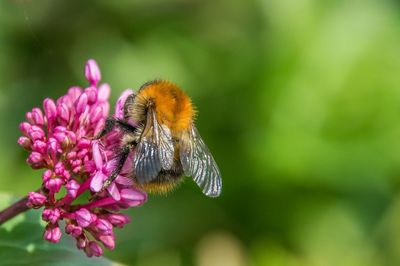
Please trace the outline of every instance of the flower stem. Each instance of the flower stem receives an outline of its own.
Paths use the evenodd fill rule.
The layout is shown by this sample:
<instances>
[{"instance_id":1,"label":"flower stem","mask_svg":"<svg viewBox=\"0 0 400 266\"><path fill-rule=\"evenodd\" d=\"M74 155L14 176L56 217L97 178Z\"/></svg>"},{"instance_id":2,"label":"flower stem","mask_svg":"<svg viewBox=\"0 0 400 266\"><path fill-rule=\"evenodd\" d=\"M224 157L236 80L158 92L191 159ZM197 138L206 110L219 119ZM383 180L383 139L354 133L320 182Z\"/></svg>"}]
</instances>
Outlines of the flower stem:
<instances>
[{"instance_id":1,"label":"flower stem","mask_svg":"<svg viewBox=\"0 0 400 266\"><path fill-rule=\"evenodd\" d=\"M93 201L89 203L82 205L78 206L81 208L88 208L86 209L101 207L108 205L110 205L116 203L116 202L113 198L109 197L107 198L105 198Z\"/></svg>"},{"instance_id":2,"label":"flower stem","mask_svg":"<svg viewBox=\"0 0 400 266\"><path fill-rule=\"evenodd\" d=\"M28 201L28 197L27 196L16 202L2 211L0 213L0 225L4 223L10 219L21 213L31 209L26 205Z\"/></svg>"}]
</instances>

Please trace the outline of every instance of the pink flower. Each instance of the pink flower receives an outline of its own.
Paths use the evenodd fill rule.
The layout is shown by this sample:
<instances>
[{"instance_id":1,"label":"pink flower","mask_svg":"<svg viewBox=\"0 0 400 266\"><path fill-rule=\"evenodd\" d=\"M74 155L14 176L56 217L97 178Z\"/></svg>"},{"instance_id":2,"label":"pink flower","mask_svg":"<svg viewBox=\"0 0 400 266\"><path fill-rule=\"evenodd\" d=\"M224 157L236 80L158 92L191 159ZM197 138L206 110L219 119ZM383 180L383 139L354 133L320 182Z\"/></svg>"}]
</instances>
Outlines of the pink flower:
<instances>
[{"instance_id":1,"label":"pink flower","mask_svg":"<svg viewBox=\"0 0 400 266\"><path fill-rule=\"evenodd\" d=\"M110 213L112 214L108 214L107 217L108 221L112 223L115 226L121 228L126 224L130 222L130 217L124 214Z\"/></svg>"},{"instance_id":2,"label":"pink flower","mask_svg":"<svg viewBox=\"0 0 400 266\"><path fill-rule=\"evenodd\" d=\"M114 249L115 245L115 237L112 235L101 235L99 238L99 239L103 244L105 247L111 250Z\"/></svg>"},{"instance_id":3,"label":"pink flower","mask_svg":"<svg viewBox=\"0 0 400 266\"><path fill-rule=\"evenodd\" d=\"M56 243L60 240L62 233L59 227L60 220L65 222L65 232L76 239L77 248L82 250L89 256L100 256L104 253L101 245L112 250L115 246L114 228L121 228L131 220L124 214L120 214L119 210L141 205L147 200L147 194L133 187L133 182L128 176L132 159L128 160L123 170L113 183L104 191L87 201L76 203L76 199L85 192L93 195L101 190L104 182L111 174L115 166L116 147L120 144L120 133L116 130L112 131L101 142L93 139L103 128L110 109L108 99L110 95L110 87L106 84L99 84L101 74L96 62L92 59L87 62L85 69L85 75L90 84L87 88L71 87L66 94L55 100L48 98L43 101L43 110L39 108L34 108L26 114L26 121L21 123L19 127L23 135L18 140L18 144L30 153L26 162L34 169L44 169L42 176L42 186L40 191L29 193L27 206L31 208L38 208L43 207L42 218L47 224L44 234L44 239L51 242ZM114 117L123 118L123 106L127 97L132 91L127 89L117 101Z\"/></svg>"},{"instance_id":4,"label":"pink flower","mask_svg":"<svg viewBox=\"0 0 400 266\"><path fill-rule=\"evenodd\" d=\"M92 85L96 86L98 82L101 78L101 74L98 66L95 60L91 59L87 62L85 69L85 74L86 78Z\"/></svg>"},{"instance_id":5,"label":"pink flower","mask_svg":"<svg viewBox=\"0 0 400 266\"><path fill-rule=\"evenodd\" d=\"M87 209L83 208L75 212L76 217L76 221L78 225L84 228L87 227L93 222L92 215Z\"/></svg>"},{"instance_id":6,"label":"pink flower","mask_svg":"<svg viewBox=\"0 0 400 266\"><path fill-rule=\"evenodd\" d=\"M62 234L60 229L57 224L55 227L49 226L46 227L44 234L44 239L50 242L57 243L58 243L61 238L61 236Z\"/></svg>"},{"instance_id":7,"label":"pink flower","mask_svg":"<svg viewBox=\"0 0 400 266\"><path fill-rule=\"evenodd\" d=\"M108 220L99 218L94 223L94 230L95 230L103 235L111 235L113 232L113 226Z\"/></svg>"},{"instance_id":8,"label":"pink flower","mask_svg":"<svg viewBox=\"0 0 400 266\"><path fill-rule=\"evenodd\" d=\"M42 213L42 220L49 222L53 224L57 223L57 222L60 217L60 213L59 209L55 208L56 209L44 209Z\"/></svg>"},{"instance_id":9,"label":"pink flower","mask_svg":"<svg viewBox=\"0 0 400 266\"><path fill-rule=\"evenodd\" d=\"M47 199L47 197L42 194L34 192L29 192L28 197L28 204L27 202L28 207L33 208L38 208L42 207Z\"/></svg>"},{"instance_id":10,"label":"pink flower","mask_svg":"<svg viewBox=\"0 0 400 266\"><path fill-rule=\"evenodd\" d=\"M80 187L80 184L76 181L73 179L72 178L65 186L65 187L67 190L68 195L72 198L76 198L78 192Z\"/></svg>"},{"instance_id":11,"label":"pink flower","mask_svg":"<svg viewBox=\"0 0 400 266\"><path fill-rule=\"evenodd\" d=\"M69 234L70 234L76 238L80 236L81 235L83 231L82 227L72 224L67 224L65 228L66 233Z\"/></svg>"},{"instance_id":12,"label":"pink flower","mask_svg":"<svg viewBox=\"0 0 400 266\"><path fill-rule=\"evenodd\" d=\"M85 253L86 253L88 257L96 256L97 257L101 256L103 254L103 250L102 249L98 243L94 241L90 241L88 245L85 248Z\"/></svg>"}]
</instances>

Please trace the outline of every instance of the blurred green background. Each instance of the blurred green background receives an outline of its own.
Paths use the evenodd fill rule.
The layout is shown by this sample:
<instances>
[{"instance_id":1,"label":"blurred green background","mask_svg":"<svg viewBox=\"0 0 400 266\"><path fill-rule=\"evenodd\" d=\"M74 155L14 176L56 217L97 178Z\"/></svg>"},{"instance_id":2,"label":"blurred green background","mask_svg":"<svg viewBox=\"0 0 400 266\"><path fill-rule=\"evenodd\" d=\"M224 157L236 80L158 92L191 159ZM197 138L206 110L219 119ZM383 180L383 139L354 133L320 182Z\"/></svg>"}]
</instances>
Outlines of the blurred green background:
<instances>
[{"instance_id":1,"label":"blurred green background","mask_svg":"<svg viewBox=\"0 0 400 266\"><path fill-rule=\"evenodd\" d=\"M326 1L308 0L242 0L52 1L48 0L28 1L0 1L0 191L20 195L39 187L41 173L30 169L25 163L26 153L15 143L19 135L18 124L23 121L25 112L40 104L45 97L59 97L72 85L86 85L82 69L88 57L96 59L102 71L102 81L111 84L113 104L123 88L139 88L142 83L155 78L169 79L180 85L192 98L199 111L197 125L220 167L224 183L222 197L215 199L206 198L189 179L174 193L167 197L153 196L143 207L131 210L132 223L117 233L117 248L105 256L127 265L218 265L251 266L400 265L400 5L399 1L347 0Z\"/></svg>"}]
</instances>

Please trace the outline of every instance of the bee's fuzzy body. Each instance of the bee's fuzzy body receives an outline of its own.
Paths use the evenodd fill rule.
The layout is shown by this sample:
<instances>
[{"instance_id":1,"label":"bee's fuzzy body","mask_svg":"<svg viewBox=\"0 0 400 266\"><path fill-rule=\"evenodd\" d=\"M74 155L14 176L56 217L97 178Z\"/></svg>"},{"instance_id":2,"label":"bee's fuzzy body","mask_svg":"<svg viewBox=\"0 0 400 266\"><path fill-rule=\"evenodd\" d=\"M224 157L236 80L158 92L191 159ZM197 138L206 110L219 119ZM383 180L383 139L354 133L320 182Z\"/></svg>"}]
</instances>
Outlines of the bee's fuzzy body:
<instances>
[{"instance_id":1,"label":"bee's fuzzy body","mask_svg":"<svg viewBox=\"0 0 400 266\"><path fill-rule=\"evenodd\" d=\"M124 104L124 120L109 119L99 137L106 134L116 125L120 126L123 130L119 160L118 166L106 183L110 184L116 177L123 167L129 152L133 151L134 157L131 178L135 180L136 186L148 192L165 194L172 189L181 181L184 174L191 176L207 196L216 197L221 193L222 184L220 172L211 154L194 125L195 112L190 99L179 87L169 81L157 80L145 84L139 89L138 93L129 95Z\"/></svg>"},{"instance_id":2,"label":"bee's fuzzy body","mask_svg":"<svg viewBox=\"0 0 400 266\"><path fill-rule=\"evenodd\" d=\"M151 193L158 193L165 194L174 188L181 180L183 174L183 170L179 158L179 139L182 138L182 133L190 129L194 119L195 112L190 99L181 89L174 84L164 80L150 82L144 85L134 97L134 102L126 104L126 116L125 118L138 124L138 129L135 135L139 139L144 130L149 108L154 108L158 122L170 129L174 146L174 155L173 166L167 170L161 170L156 178L148 183L137 184L143 189ZM124 141L124 142L131 141L131 137Z\"/></svg>"}]
</instances>

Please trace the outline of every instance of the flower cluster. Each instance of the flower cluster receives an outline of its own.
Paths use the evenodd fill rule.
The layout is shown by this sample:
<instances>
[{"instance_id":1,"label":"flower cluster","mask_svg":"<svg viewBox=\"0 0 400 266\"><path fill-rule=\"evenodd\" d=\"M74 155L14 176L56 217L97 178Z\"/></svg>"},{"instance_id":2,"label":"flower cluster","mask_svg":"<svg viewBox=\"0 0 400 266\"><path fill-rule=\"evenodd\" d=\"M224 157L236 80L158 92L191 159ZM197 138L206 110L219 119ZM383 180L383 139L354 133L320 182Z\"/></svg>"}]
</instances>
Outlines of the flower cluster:
<instances>
[{"instance_id":1,"label":"flower cluster","mask_svg":"<svg viewBox=\"0 0 400 266\"><path fill-rule=\"evenodd\" d=\"M101 78L100 70L94 60L89 60L86 65L85 75L90 84L87 88L71 87L66 94L55 101L49 98L44 100L43 105L44 112L39 108L34 108L26 114L26 122L20 123L20 129L24 135L18 139L18 144L30 152L26 162L34 169L45 169L42 175L42 188L35 192L30 192L28 198L28 208L39 208L43 207L42 218L47 224L44 234L44 239L55 243L60 240L62 233L60 227L63 220L65 225L65 232L75 238L77 247L85 252L89 256L101 256L103 252L102 246L111 250L115 247L114 227L120 228L130 221L129 217L118 212L122 209L142 205L147 199L147 194L133 187L132 180L128 178L128 170L124 169L112 184L104 191L100 193L104 180L110 175L115 165L115 147L119 145L120 137L118 130L114 130L101 141L93 140L103 128L110 109L108 100L110 93L110 87L106 84L98 84ZM133 91L127 90L121 96L116 105L114 116L121 119L123 115L123 105L127 96ZM95 193L97 197L89 197ZM79 197L79 204L75 200Z\"/></svg>"}]
</instances>

